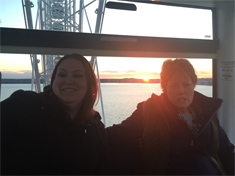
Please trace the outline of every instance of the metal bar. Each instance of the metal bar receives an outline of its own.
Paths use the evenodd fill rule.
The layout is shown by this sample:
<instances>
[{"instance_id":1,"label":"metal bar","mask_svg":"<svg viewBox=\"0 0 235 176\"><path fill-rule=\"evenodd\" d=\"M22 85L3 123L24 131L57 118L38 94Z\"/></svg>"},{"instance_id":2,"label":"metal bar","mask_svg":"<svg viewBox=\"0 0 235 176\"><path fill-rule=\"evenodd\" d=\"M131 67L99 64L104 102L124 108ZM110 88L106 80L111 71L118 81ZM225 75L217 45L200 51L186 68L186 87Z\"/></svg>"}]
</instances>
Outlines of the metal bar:
<instances>
[{"instance_id":1,"label":"metal bar","mask_svg":"<svg viewBox=\"0 0 235 176\"><path fill-rule=\"evenodd\" d=\"M82 5L83 8L81 9L85 9L84 10L88 24L90 32L91 34L92 32L92 31L89 20L86 10L86 8L84 8L84 2Z\"/></svg>"},{"instance_id":2,"label":"metal bar","mask_svg":"<svg viewBox=\"0 0 235 176\"><path fill-rule=\"evenodd\" d=\"M218 85L217 76L218 76L217 71L217 61L218 60L214 59L212 61L212 78L213 84L212 82L212 87L213 91L212 89L213 97L217 97L217 90L218 92L217 88L218 86L217 83Z\"/></svg>"},{"instance_id":3,"label":"metal bar","mask_svg":"<svg viewBox=\"0 0 235 176\"><path fill-rule=\"evenodd\" d=\"M70 17L66 15L68 15L67 12L67 0L65 0L65 5L64 6L65 10L64 8L65 12L65 15L64 13L65 17L64 16L65 21L63 22L65 22L64 26L66 31L68 31L68 27L67 22L68 24L68 20Z\"/></svg>"},{"instance_id":4,"label":"metal bar","mask_svg":"<svg viewBox=\"0 0 235 176\"><path fill-rule=\"evenodd\" d=\"M25 8L25 6L23 2L25 0L22 0L23 13L24 17L25 24L25 28L29 28L27 26L27 21L26 23L27 19L26 21Z\"/></svg>"},{"instance_id":5,"label":"metal bar","mask_svg":"<svg viewBox=\"0 0 235 176\"><path fill-rule=\"evenodd\" d=\"M75 13L76 9L76 0L73 0L73 15ZM73 18L73 25L75 26L76 22L76 15L74 15ZM74 33L76 30L76 28L74 26L73 31Z\"/></svg>"},{"instance_id":6,"label":"metal bar","mask_svg":"<svg viewBox=\"0 0 235 176\"><path fill-rule=\"evenodd\" d=\"M40 8L39 3L38 1L38 7L37 12L35 25L35 29L37 29L37 25L39 17L39 6Z\"/></svg>"},{"instance_id":7,"label":"metal bar","mask_svg":"<svg viewBox=\"0 0 235 176\"><path fill-rule=\"evenodd\" d=\"M35 61L33 58L32 66L32 70L31 83L31 92L33 90L34 80L34 75L35 65ZM30 55L31 58L34 56Z\"/></svg>"},{"instance_id":8,"label":"metal bar","mask_svg":"<svg viewBox=\"0 0 235 176\"><path fill-rule=\"evenodd\" d=\"M81 51L81 54L86 54L90 53L95 56L115 56L142 57L154 57L162 54L166 55L169 53L193 53L190 55L196 54L203 56L214 55L213 58L215 58L219 43L218 40L206 40L190 39L168 38L149 37L133 36L112 35L104 34L95 34L85 33L52 31L38 30L32 30L9 28L0 28L1 42L1 47L0 52L3 53L42 54L55 54L62 55L69 52L76 51Z\"/></svg>"},{"instance_id":9,"label":"metal bar","mask_svg":"<svg viewBox=\"0 0 235 176\"><path fill-rule=\"evenodd\" d=\"M32 75L32 81L35 77L37 89L37 92L41 92L40 83L40 75L38 69L37 57L36 54L33 54L33 60ZM31 12L31 4L30 0L25 0L25 6L27 17L27 21L29 29L33 29L32 13ZM24 38L23 41L26 37L26 36L21 36ZM32 84L31 86L31 91L32 89ZM35 39L34 41L36 41Z\"/></svg>"},{"instance_id":10,"label":"metal bar","mask_svg":"<svg viewBox=\"0 0 235 176\"><path fill-rule=\"evenodd\" d=\"M105 1L103 0L99 0L99 4L97 12L97 18L96 22L95 33L101 33L102 25L103 21L103 17L104 13L103 13L105 9L106 0ZM95 69L96 63L98 62L95 62L96 57L92 56L91 59L91 61L90 62L94 69ZM96 54L95 56L97 56Z\"/></svg>"},{"instance_id":11,"label":"metal bar","mask_svg":"<svg viewBox=\"0 0 235 176\"><path fill-rule=\"evenodd\" d=\"M94 0L88 4L84 6L84 8L88 6L97 0ZM75 15L76 13L80 13L81 9L77 10L74 14L71 15ZM68 17L64 18L65 19L60 22L64 22L66 20L68 20L66 19L70 17L71 16L66 16Z\"/></svg>"},{"instance_id":12,"label":"metal bar","mask_svg":"<svg viewBox=\"0 0 235 176\"><path fill-rule=\"evenodd\" d=\"M104 109L103 101L101 87L99 73L98 65L97 58L95 60L96 63L97 75L99 87L100 96L101 106L102 112L103 122L106 128L106 123Z\"/></svg>"},{"instance_id":13,"label":"metal bar","mask_svg":"<svg viewBox=\"0 0 235 176\"><path fill-rule=\"evenodd\" d=\"M1 83L2 77L1 70L0 72L0 105L1 103ZM0 107L0 112L1 110L1 105Z\"/></svg>"},{"instance_id":14,"label":"metal bar","mask_svg":"<svg viewBox=\"0 0 235 176\"><path fill-rule=\"evenodd\" d=\"M97 16L96 23L95 33L101 33L101 27L103 19L103 12L105 8L106 0L99 0L99 4L97 12ZM106 128L106 123L104 109L102 93L101 89L99 73L98 66L97 58L96 56L92 56L91 58L91 62L93 66L94 70L96 66L97 70L97 74L99 86L100 97L101 99L101 104L102 112L103 122ZM87 18L88 22L90 21ZM91 30L90 32L92 32Z\"/></svg>"},{"instance_id":15,"label":"metal bar","mask_svg":"<svg viewBox=\"0 0 235 176\"><path fill-rule=\"evenodd\" d=\"M40 27L41 29L45 29L43 21L43 17L42 8L43 10L42 5L42 1L39 1L40 9Z\"/></svg>"},{"instance_id":16,"label":"metal bar","mask_svg":"<svg viewBox=\"0 0 235 176\"><path fill-rule=\"evenodd\" d=\"M33 24L32 20L31 7L30 0L25 0L25 6L27 18L28 26L29 29L33 29Z\"/></svg>"}]
</instances>

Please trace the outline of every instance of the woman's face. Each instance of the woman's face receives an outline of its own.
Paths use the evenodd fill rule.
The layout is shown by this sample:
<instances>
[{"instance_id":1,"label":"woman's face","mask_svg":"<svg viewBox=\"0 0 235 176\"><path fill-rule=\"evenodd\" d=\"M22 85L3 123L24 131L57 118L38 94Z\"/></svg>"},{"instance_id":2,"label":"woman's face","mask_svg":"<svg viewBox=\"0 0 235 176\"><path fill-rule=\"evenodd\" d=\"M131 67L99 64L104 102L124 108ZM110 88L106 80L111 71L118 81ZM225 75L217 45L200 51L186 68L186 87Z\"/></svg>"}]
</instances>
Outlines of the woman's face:
<instances>
[{"instance_id":1,"label":"woman's face","mask_svg":"<svg viewBox=\"0 0 235 176\"><path fill-rule=\"evenodd\" d=\"M52 88L56 96L68 107L70 107L79 108L86 94L87 90L87 81L85 69L83 64L79 61L71 58L72 59L67 59L62 62L58 67L54 82L53 83Z\"/></svg>"},{"instance_id":2,"label":"woman's face","mask_svg":"<svg viewBox=\"0 0 235 176\"><path fill-rule=\"evenodd\" d=\"M194 94L194 90L195 86L192 81L190 77L182 72L183 71L178 71L174 74L173 74L169 81L168 81L165 93L166 93L169 100L172 104L174 106L178 109L179 112L184 113L189 113L188 108L189 106L192 102Z\"/></svg>"}]
</instances>

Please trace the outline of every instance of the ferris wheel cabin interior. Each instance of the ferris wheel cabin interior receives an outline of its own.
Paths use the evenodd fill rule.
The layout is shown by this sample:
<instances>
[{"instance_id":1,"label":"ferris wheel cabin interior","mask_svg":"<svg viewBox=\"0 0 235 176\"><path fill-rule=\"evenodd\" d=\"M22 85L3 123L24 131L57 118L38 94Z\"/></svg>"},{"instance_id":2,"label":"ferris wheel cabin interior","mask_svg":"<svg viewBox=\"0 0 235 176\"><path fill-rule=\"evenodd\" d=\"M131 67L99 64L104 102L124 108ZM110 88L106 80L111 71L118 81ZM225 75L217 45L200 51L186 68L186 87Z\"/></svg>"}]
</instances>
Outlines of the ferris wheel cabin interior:
<instances>
[{"instance_id":1,"label":"ferris wheel cabin interior","mask_svg":"<svg viewBox=\"0 0 235 176\"><path fill-rule=\"evenodd\" d=\"M90 58L91 65L96 69L96 59L100 57L110 57L110 59L117 57L138 58L178 58L197 59L202 65L205 59L211 59L212 96L223 99L223 103L218 113L220 123L224 128L230 140L234 143L235 109L235 77L234 73L235 69L235 25L234 12L235 4L233 0L220 1L214 0L196 1L198 0L172 0L144 1L136 0L90 1L70 1L74 9L75 3L79 8L70 10L70 15L59 17L57 12L67 13L63 8L65 5L63 0L59 0L49 1L46 5L47 0L39 0L35 5L29 0L22 0L22 8L25 18L25 28L0 26L0 57L4 54L29 54L33 62L32 66L37 82L43 74L38 74L37 59L40 55L44 60L51 58L55 60L59 56L74 53L79 53ZM84 9L93 3L96 3L95 20L93 24L94 29L85 30L85 24L89 11ZM184 14L201 11L205 16L199 19L190 18L184 19L185 15L175 18L180 11L185 11ZM38 26L34 25L31 12L33 8L37 8L37 20ZM48 18L47 9L52 11ZM165 15L175 11L170 16ZM38 86L37 92L41 91ZM110 26L114 27L110 31ZM49 8L48 6L49 2L51 3ZM75 13L77 17L73 17Z\"/></svg>"}]
</instances>

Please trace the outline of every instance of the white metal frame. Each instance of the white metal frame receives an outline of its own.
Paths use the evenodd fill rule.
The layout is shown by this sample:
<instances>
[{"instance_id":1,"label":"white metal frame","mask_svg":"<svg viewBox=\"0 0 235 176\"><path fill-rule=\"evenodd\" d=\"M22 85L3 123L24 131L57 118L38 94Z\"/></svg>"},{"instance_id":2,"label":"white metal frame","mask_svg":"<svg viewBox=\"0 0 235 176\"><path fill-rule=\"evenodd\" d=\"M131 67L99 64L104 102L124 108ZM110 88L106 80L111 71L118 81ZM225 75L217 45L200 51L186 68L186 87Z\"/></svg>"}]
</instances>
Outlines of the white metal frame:
<instances>
[{"instance_id":1,"label":"white metal frame","mask_svg":"<svg viewBox=\"0 0 235 176\"><path fill-rule=\"evenodd\" d=\"M86 13L86 7L87 7L96 1L99 1L98 6L96 12L97 13L96 24L94 32L97 33L101 33L104 12L106 0L91 0L90 2L82 0L79 1L79 9L76 9L77 5L76 0L38 0L38 14L37 18L36 23L39 22L39 30L45 30L73 32L83 32L84 12ZM42 71L43 72L39 73L38 65L39 61L36 54L31 56L32 70L32 79L31 88L33 91L33 84L35 84L36 92L41 92L40 81L42 78L44 86L49 85L52 72L54 67L61 55L41 55L42 67ZM28 0L22 0L23 7L24 13L27 18L25 18L26 24L26 28L33 29L33 25L31 11L31 7L34 5ZM92 56L91 63L95 70L96 65L96 56ZM89 24L89 19L86 14L86 19ZM76 21L76 15L80 16ZM35 24L35 29L37 28L37 24ZM91 26L90 31L92 34Z\"/></svg>"},{"instance_id":2,"label":"white metal frame","mask_svg":"<svg viewBox=\"0 0 235 176\"><path fill-rule=\"evenodd\" d=\"M86 8L88 6L97 0L94 0L85 5L84 0L80 0L79 7L78 11L76 8L76 0L38 0L38 6L40 26L39 27L40 30L53 30L57 31L78 32L83 32L84 11L86 13ZM33 90L33 85L35 84L35 92L41 92L41 84L40 79L43 79L44 86L49 85L53 69L55 65L58 61L61 55L42 55L42 72L39 74L37 54L32 54L34 55L30 55L32 66L32 75L31 90ZM97 10L96 9L97 16L95 29L95 33L101 33L106 0L99 0L99 4ZM34 5L28 0L22 0L24 15L27 16L26 26L26 28L33 29L33 24L32 20L31 9L30 8ZM100 85L99 73L98 68L97 57L92 55L91 62L93 68L97 67L97 74L99 85L100 96L102 111L103 120L105 125L105 117L104 113L103 102ZM80 16L77 24L76 17L76 13ZM89 18L86 14L86 18L89 25ZM38 19L38 15L35 26L35 30L36 28ZM90 31L92 34L91 26Z\"/></svg>"}]
</instances>

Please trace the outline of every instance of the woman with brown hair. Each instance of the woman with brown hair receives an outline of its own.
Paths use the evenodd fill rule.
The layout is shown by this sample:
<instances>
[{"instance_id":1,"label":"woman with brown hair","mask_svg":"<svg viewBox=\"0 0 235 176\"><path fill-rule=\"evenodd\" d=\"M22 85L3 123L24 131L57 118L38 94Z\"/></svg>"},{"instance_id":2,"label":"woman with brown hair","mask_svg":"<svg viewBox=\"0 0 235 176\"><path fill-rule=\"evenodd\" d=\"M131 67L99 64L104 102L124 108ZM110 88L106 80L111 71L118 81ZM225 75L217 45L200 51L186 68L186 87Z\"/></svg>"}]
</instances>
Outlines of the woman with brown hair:
<instances>
[{"instance_id":1,"label":"woman with brown hair","mask_svg":"<svg viewBox=\"0 0 235 176\"><path fill-rule=\"evenodd\" d=\"M36 93L32 91L26 91L20 90L15 92L7 99L1 102L1 174L22 175L68 175L91 174L103 174L106 145L106 136L105 129L100 117L99 113L94 110L93 106L98 96L98 87L96 77L90 64L82 55L76 54L63 56L56 65L51 77L51 84L45 88L43 93Z\"/></svg>"}]
</instances>

